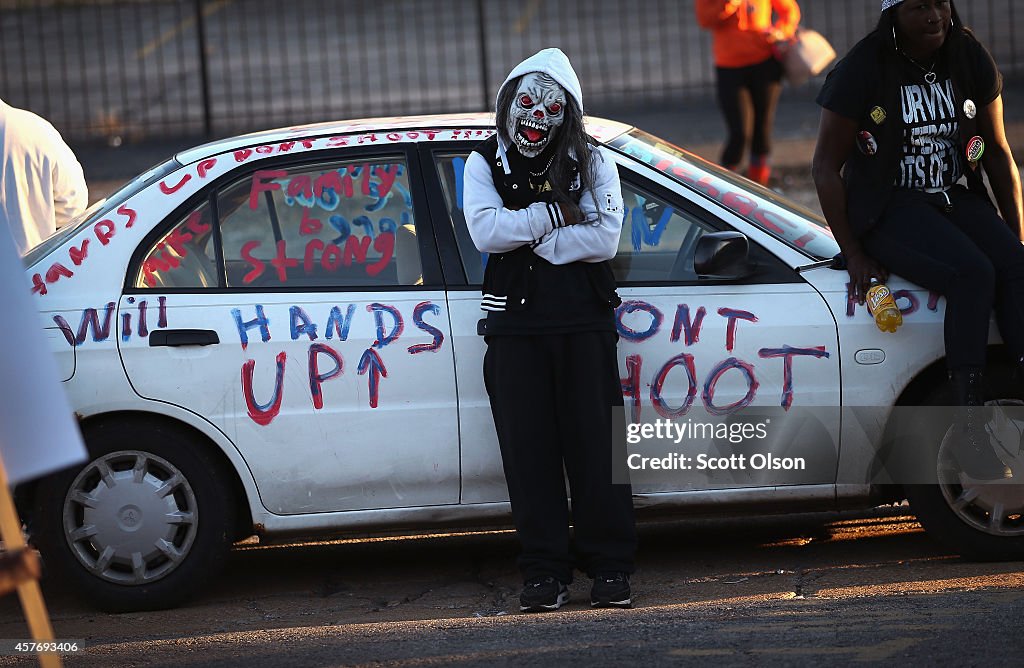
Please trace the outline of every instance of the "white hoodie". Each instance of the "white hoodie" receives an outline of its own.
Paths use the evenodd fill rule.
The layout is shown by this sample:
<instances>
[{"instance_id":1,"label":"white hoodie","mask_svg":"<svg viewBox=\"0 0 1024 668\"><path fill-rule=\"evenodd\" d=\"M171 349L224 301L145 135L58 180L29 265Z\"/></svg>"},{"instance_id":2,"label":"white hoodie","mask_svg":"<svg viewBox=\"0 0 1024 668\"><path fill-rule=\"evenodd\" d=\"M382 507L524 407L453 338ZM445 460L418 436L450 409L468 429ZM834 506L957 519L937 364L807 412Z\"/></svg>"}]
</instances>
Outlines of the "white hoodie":
<instances>
[{"instance_id":1,"label":"white hoodie","mask_svg":"<svg viewBox=\"0 0 1024 668\"><path fill-rule=\"evenodd\" d=\"M512 70L499 88L499 92L511 80L522 75L534 72L544 73L551 77L563 87L569 95L573 97L582 112L583 108L582 90L577 76L566 55L559 48L546 48L523 61Z\"/></svg>"},{"instance_id":2,"label":"white hoodie","mask_svg":"<svg viewBox=\"0 0 1024 668\"><path fill-rule=\"evenodd\" d=\"M623 221L624 209L617 169L614 162L605 149L591 145L594 188L584 190L579 204L584 216L584 223L565 226L557 214L551 216L548 204L537 202L524 209L512 210L506 208L494 184L491 170L487 160L476 152L471 153L466 163L464 175L464 212L471 237L480 251L490 253L508 252L526 244L535 244L534 253L554 264L565 264L576 261L597 262L612 259L616 254ZM542 72L556 80L583 110L582 91L576 74L564 53L556 48L547 48L526 59L511 71L502 86L516 77L533 72ZM498 151L503 168L508 172L508 160L503 157L507 148L498 137Z\"/></svg>"}]
</instances>

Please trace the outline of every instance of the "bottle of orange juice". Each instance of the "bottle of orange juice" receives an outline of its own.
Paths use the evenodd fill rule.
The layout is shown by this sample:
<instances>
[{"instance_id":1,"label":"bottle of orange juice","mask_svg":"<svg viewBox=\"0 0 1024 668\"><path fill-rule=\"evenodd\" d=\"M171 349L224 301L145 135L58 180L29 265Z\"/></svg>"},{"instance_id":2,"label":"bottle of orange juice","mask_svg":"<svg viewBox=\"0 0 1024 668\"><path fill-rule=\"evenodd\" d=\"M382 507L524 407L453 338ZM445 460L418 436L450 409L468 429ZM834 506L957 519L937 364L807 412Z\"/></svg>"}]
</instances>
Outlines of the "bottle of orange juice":
<instances>
[{"instance_id":1,"label":"bottle of orange juice","mask_svg":"<svg viewBox=\"0 0 1024 668\"><path fill-rule=\"evenodd\" d=\"M867 292L866 301L869 311L874 318L877 326L881 331L894 333L903 323L902 314L897 306L890 290L885 284L874 281Z\"/></svg>"}]
</instances>

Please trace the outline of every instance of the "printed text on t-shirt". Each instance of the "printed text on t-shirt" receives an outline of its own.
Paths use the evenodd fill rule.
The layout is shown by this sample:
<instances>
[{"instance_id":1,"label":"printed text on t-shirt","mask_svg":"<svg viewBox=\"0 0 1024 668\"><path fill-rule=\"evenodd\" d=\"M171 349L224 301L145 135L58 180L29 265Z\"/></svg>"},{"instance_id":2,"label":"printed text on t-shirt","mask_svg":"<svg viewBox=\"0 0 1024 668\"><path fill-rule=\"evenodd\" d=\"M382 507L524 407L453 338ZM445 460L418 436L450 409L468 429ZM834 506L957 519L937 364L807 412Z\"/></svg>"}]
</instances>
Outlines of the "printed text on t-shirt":
<instances>
[{"instance_id":1,"label":"printed text on t-shirt","mask_svg":"<svg viewBox=\"0 0 1024 668\"><path fill-rule=\"evenodd\" d=\"M952 80L927 85L911 84L901 88L902 112L905 129L901 167L896 183L896 187L916 189L950 187L962 176L956 148L959 131Z\"/></svg>"}]
</instances>

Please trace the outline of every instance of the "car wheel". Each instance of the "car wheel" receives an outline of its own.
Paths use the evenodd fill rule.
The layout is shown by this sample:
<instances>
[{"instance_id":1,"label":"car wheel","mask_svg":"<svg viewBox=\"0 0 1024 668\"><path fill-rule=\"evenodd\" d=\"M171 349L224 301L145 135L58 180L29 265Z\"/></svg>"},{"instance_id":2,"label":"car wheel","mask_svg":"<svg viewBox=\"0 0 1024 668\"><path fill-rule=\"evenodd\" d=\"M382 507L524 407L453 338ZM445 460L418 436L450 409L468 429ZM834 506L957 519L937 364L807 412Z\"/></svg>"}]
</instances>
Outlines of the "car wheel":
<instances>
[{"instance_id":1,"label":"car wheel","mask_svg":"<svg viewBox=\"0 0 1024 668\"><path fill-rule=\"evenodd\" d=\"M926 450L936 466L938 485L908 485L907 496L913 510L928 533L963 557L976 560L1016 560L1024 556L1024 470L1010 462L1004 462L1011 466L1013 477L995 484L977 483L959 473L947 452L947 445L951 436L951 428L948 423L943 425L930 425L926 438L934 445ZM1005 407L1005 413L1018 418L1024 414L1024 403L1018 390L1007 374L990 371L986 396L986 417L991 417L986 428L990 434L999 407ZM933 392L926 403L931 405L948 406L951 402L948 391L944 388Z\"/></svg>"},{"instance_id":2,"label":"car wheel","mask_svg":"<svg viewBox=\"0 0 1024 668\"><path fill-rule=\"evenodd\" d=\"M32 539L42 553L47 573L65 582L91 604L110 612L160 609L178 605L221 569L230 546L235 507L222 468L184 431L137 420L95 423L83 429L90 461L43 480L37 489L34 517L31 524Z\"/></svg>"}]
</instances>

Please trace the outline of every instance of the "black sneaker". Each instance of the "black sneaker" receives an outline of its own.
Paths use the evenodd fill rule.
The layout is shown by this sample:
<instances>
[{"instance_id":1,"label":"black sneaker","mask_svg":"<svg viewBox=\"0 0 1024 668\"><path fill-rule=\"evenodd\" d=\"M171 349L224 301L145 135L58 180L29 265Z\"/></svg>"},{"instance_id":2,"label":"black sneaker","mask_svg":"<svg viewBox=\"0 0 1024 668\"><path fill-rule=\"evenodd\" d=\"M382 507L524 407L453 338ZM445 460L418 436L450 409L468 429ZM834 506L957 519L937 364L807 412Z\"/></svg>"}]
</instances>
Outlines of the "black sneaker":
<instances>
[{"instance_id":1,"label":"black sneaker","mask_svg":"<svg viewBox=\"0 0 1024 668\"><path fill-rule=\"evenodd\" d=\"M630 608L632 603L631 598L631 592L628 574L622 572L598 574L595 578L591 592L591 607L607 607Z\"/></svg>"},{"instance_id":2,"label":"black sneaker","mask_svg":"<svg viewBox=\"0 0 1024 668\"><path fill-rule=\"evenodd\" d=\"M525 581L520 598L520 611L525 612L541 612L557 610L568 601L569 591L567 586L552 576L541 576Z\"/></svg>"}]
</instances>

